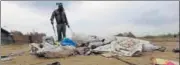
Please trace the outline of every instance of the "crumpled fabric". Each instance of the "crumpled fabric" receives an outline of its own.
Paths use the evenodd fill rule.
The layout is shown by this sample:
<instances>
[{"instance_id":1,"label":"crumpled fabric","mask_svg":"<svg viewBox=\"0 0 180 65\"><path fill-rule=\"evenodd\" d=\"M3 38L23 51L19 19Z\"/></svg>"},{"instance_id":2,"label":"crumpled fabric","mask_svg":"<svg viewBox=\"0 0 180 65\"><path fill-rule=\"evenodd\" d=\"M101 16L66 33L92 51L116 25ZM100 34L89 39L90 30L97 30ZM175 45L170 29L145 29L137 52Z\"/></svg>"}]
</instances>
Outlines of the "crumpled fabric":
<instances>
[{"instance_id":1,"label":"crumpled fabric","mask_svg":"<svg viewBox=\"0 0 180 65\"><path fill-rule=\"evenodd\" d=\"M74 50L70 49L66 49L64 50L60 50L53 52L55 51L50 51L44 52L44 57L49 58L61 58L68 57L76 54L73 53L75 53Z\"/></svg>"},{"instance_id":2,"label":"crumpled fabric","mask_svg":"<svg viewBox=\"0 0 180 65\"><path fill-rule=\"evenodd\" d=\"M158 46L157 46L150 43L145 43L147 44L143 44L143 52L151 52L160 48L162 47Z\"/></svg>"},{"instance_id":3,"label":"crumpled fabric","mask_svg":"<svg viewBox=\"0 0 180 65\"><path fill-rule=\"evenodd\" d=\"M103 45L105 43L101 42L90 42L88 46L90 48L92 48L92 46L98 47Z\"/></svg>"},{"instance_id":4,"label":"crumpled fabric","mask_svg":"<svg viewBox=\"0 0 180 65\"><path fill-rule=\"evenodd\" d=\"M161 47L152 44L151 42L143 40L133 38L127 37L121 37L113 36L103 37L92 35L76 35L76 34L71 38L75 41L81 41L76 44L81 44L85 43L89 45L87 46L92 49L89 49L93 52L110 52L115 53L120 56L132 56L137 52L152 51L156 50L157 49Z\"/></svg>"},{"instance_id":5,"label":"crumpled fabric","mask_svg":"<svg viewBox=\"0 0 180 65\"><path fill-rule=\"evenodd\" d=\"M54 44L55 42L53 37L51 36L45 36L42 38L43 42L43 43L47 43Z\"/></svg>"},{"instance_id":6,"label":"crumpled fabric","mask_svg":"<svg viewBox=\"0 0 180 65\"><path fill-rule=\"evenodd\" d=\"M81 46L83 44L87 44L91 42L98 42L103 40L104 39L98 38L98 37L94 35L90 35L80 34L75 34L72 36L72 40L76 42L77 44L77 46Z\"/></svg>"},{"instance_id":7,"label":"crumpled fabric","mask_svg":"<svg viewBox=\"0 0 180 65\"><path fill-rule=\"evenodd\" d=\"M77 48L76 49L77 53L80 55L88 55L88 51L90 51L90 48L86 47L79 47Z\"/></svg>"},{"instance_id":8,"label":"crumpled fabric","mask_svg":"<svg viewBox=\"0 0 180 65\"><path fill-rule=\"evenodd\" d=\"M149 44L151 43L148 41L141 40L127 37L116 37L116 40L113 41L109 44L102 46L96 47L98 48L93 49L93 51L98 52L110 52L115 53L119 56L133 56L134 53L138 52L142 52L143 48L143 44L146 44L144 45ZM152 46L153 47L155 46L151 45L150 48Z\"/></svg>"},{"instance_id":9,"label":"crumpled fabric","mask_svg":"<svg viewBox=\"0 0 180 65\"><path fill-rule=\"evenodd\" d=\"M43 43L39 44L35 43L33 43L29 46L31 46L31 53L32 53L37 56L40 57L40 56L48 58L52 58L65 57L69 56L74 55L75 51L76 48L72 46L57 46L47 43ZM41 49L39 45L43 45L43 46ZM35 47L35 51L34 49Z\"/></svg>"},{"instance_id":10,"label":"crumpled fabric","mask_svg":"<svg viewBox=\"0 0 180 65\"><path fill-rule=\"evenodd\" d=\"M57 46L52 45L48 43L43 43L39 44L37 43L33 43L31 44L30 45L30 49L31 49L30 53L33 54L39 53L43 52L50 51L53 49L57 48ZM41 48L40 45L44 46Z\"/></svg>"},{"instance_id":11,"label":"crumpled fabric","mask_svg":"<svg viewBox=\"0 0 180 65\"><path fill-rule=\"evenodd\" d=\"M103 37L99 37L103 39L104 39L103 43L108 44L112 42L113 41L117 40L115 36L107 36Z\"/></svg>"},{"instance_id":12,"label":"crumpled fabric","mask_svg":"<svg viewBox=\"0 0 180 65\"><path fill-rule=\"evenodd\" d=\"M60 46L55 48L54 48L48 51L46 51L44 52L44 56L47 58L60 58L67 57L73 55L75 55L75 47L71 46ZM41 51L41 53L42 53L42 52Z\"/></svg>"},{"instance_id":13,"label":"crumpled fabric","mask_svg":"<svg viewBox=\"0 0 180 65\"><path fill-rule=\"evenodd\" d=\"M107 53L120 56L132 56L139 53L136 52L153 51L159 48L159 46L153 45L151 42L143 40L127 37L119 37L115 36L103 37L92 35L75 34L74 34L71 39L75 42L77 43L77 47L69 46L56 46L50 43L46 40L41 44L45 47L41 48L37 45L36 44L32 44L32 46L37 47L38 50L35 51L35 53L39 54L43 54L47 57L61 57L68 56L72 55L77 53L76 52L80 55L88 55L92 53L93 54L99 54ZM51 39L50 39L51 41L53 40ZM44 39L46 39L45 37ZM58 56L59 55L61 56Z\"/></svg>"}]
</instances>

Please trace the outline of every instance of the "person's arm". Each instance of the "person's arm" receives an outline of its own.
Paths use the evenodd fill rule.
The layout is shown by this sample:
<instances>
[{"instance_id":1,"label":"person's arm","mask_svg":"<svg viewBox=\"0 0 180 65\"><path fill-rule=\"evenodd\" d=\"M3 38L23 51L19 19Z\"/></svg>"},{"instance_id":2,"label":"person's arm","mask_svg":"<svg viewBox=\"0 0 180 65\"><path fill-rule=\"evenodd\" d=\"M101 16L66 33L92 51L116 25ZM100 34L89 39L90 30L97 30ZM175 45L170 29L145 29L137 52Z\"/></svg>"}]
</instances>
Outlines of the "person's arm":
<instances>
[{"instance_id":1,"label":"person's arm","mask_svg":"<svg viewBox=\"0 0 180 65\"><path fill-rule=\"evenodd\" d=\"M65 24L69 27L70 27L66 16L65 12L63 12L65 19Z\"/></svg>"},{"instance_id":2,"label":"person's arm","mask_svg":"<svg viewBox=\"0 0 180 65\"><path fill-rule=\"evenodd\" d=\"M55 15L55 11L53 11L53 12L50 19L51 23L52 25L53 23L53 22Z\"/></svg>"}]
</instances>

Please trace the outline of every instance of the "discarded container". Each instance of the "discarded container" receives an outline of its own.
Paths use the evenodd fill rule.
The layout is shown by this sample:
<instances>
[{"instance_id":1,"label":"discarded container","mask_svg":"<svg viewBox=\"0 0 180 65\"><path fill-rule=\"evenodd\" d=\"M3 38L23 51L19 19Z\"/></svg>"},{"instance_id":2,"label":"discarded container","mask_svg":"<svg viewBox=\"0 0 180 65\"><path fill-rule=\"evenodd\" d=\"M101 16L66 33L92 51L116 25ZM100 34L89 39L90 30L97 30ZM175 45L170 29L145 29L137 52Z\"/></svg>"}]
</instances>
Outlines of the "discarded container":
<instances>
[{"instance_id":1,"label":"discarded container","mask_svg":"<svg viewBox=\"0 0 180 65\"><path fill-rule=\"evenodd\" d=\"M70 39L68 38L64 38L61 43L62 46L74 46L75 48L76 44L76 43Z\"/></svg>"}]
</instances>

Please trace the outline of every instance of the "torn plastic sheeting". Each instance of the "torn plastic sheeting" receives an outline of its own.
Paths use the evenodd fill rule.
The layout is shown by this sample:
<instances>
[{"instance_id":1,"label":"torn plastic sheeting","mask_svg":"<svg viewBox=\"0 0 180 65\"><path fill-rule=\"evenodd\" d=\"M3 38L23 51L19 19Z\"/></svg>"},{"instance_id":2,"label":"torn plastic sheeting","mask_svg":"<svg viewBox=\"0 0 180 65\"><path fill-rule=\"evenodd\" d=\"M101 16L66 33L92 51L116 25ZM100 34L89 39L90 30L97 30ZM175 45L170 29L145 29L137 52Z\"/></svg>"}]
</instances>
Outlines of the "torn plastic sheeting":
<instances>
[{"instance_id":1,"label":"torn plastic sheeting","mask_svg":"<svg viewBox=\"0 0 180 65\"><path fill-rule=\"evenodd\" d=\"M75 34L72 36L72 40L76 41L78 43L87 43L88 41L88 35L79 34Z\"/></svg>"},{"instance_id":2,"label":"torn plastic sheeting","mask_svg":"<svg viewBox=\"0 0 180 65\"><path fill-rule=\"evenodd\" d=\"M77 44L72 40L68 38L64 38L61 43L62 46L72 46L76 47Z\"/></svg>"},{"instance_id":3,"label":"torn plastic sheeting","mask_svg":"<svg viewBox=\"0 0 180 65\"><path fill-rule=\"evenodd\" d=\"M160 48L159 46L154 45L150 43L147 43L143 44L143 52L150 52Z\"/></svg>"},{"instance_id":4,"label":"torn plastic sheeting","mask_svg":"<svg viewBox=\"0 0 180 65\"><path fill-rule=\"evenodd\" d=\"M76 42L78 46L79 46L84 43L93 42L98 42L103 40L103 39L98 37L94 35L87 35L79 34L75 34L72 36L72 40Z\"/></svg>"},{"instance_id":5,"label":"torn plastic sheeting","mask_svg":"<svg viewBox=\"0 0 180 65\"><path fill-rule=\"evenodd\" d=\"M117 46L115 47L117 51L121 51L117 53L119 53L119 54L127 56L132 56L134 53L140 51L138 52L142 52L142 45L140 41L141 40L130 38L126 38L124 41L116 43L118 44L114 46Z\"/></svg>"},{"instance_id":6,"label":"torn plastic sheeting","mask_svg":"<svg viewBox=\"0 0 180 65\"><path fill-rule=\"evenodd\" d=\"M103 42L90 42L88 46L90 48L92 47L90 46L94 46L98 47L104 44Z\"/></svg>"},{"instance_id":7,"label":"torn plastic sheeting","mask_svg":"<svg viewBox=\"0 0 180 65\"><path fill-rule=\"evenodd\" d=\"M123 37L119 38L121 37L115 39L118 39L111 42L112 43L102 46L98 47L94 49L93 50L93 51L100 52L105 52L103 51L109 52L113 52L118 54L118 56L132 56L135 52L140 51L141 53L142 49L142 44L138 41L140 40L129 38Z\"/></svg>"},{"instance_id":8,"label":"torn plastic sheeting","mask_svg":"<svg viewBox=\"0 0 180 65\"><path fill-rule=\"evenodd\" d=\"M37 53L39 53L49 51L55 51L62 50L61 46L57 46L49 45L45 46L44 44L44 47L38 50ZM47 44L48 44L48 43L47 42Z\"/></svg>"},{"instance_id":9,"label":"torn plastic sheeting","mask_svg":"<svg viewBox=\"0 0 180 65\"><path fill-rule=\"evenodd\" d=\"M75 51L77 51L79 55L89 55L87 54L90 49L87 47L79 47L75 49L77 50Z\"/></svg>"},{"instance_id":10,"label":"torn plastic sheeting","mask_svg":"<svg viewBox=\"0 0 180 65\"><path fill-rule=\"evenodd\" d=\"M51 36L45 36L43 38L42 37L43 43L47 43L54 44L54 42L55 42L53 37Z\"/></svg>"},{"instance_id":11,"label":"torn plastic sheeting","mask_svg":"<svg viewBox=\"0 0 180 65\"><path fill-rule=\"evenodd\" d=\"M54 49L48 50L50 51L45 51L44 54L45 52L44 56L47 58L61 58L70 56L75 54L75 47L71 46L60 46L62 47L58 47Z\"/></svg>"},{"instance_id":12,"label":"torn plastic sheeting","mask_svg":"<svg viewBox=\"0 0 180 65\"><path fill-rule=\"evenodd\" d=\"M53 46L51 47L45 46L43 48L39 48L36 52L35 55L39 57L53 58L60 57L66 57L74 54L75 47L71 46ZM35 45L39 45L41 44L37 44ZM51 45L50 44L50 46L51 46Z\"/></svg>"},{"instance_id":13,"label":"torn plastic sheeting","mask_svg":"<svg viewBox=\"0 0 180 65\"><path fill-rule=\"evenodd\" d=\"M31 49L30 53L33 54L39 53L42 52L48 51L52 49L58 47L51 44L45 42L40 44L34 43L30 44L30 49ZM42 49L41 47L40 49L40 45L43 45Z\"/></svg>"},{"instance_id":14,"label":"torn plastic sheeting","mask_svg":"<svg viewBox=\"0 0 180 65\"><path fill-rule=\"evenodd\" d=\"M115 51L114 44L115 42L110 43L112 44L103 45L105 46L100 46L94 49L93 50L93 51L98 52L110 52Z\"/></svg>"},{"instance_id":15,"label":"torn plastic sheeting","mask_svg":"<svg viewBox=\"0 0 180 65\"><path fill-rule=\"evenodd\" d=\"M113 41L117 40L115 36L107 36L102 38L104 39L103 43L107 44Z\"/></svg>"}]
</instances>

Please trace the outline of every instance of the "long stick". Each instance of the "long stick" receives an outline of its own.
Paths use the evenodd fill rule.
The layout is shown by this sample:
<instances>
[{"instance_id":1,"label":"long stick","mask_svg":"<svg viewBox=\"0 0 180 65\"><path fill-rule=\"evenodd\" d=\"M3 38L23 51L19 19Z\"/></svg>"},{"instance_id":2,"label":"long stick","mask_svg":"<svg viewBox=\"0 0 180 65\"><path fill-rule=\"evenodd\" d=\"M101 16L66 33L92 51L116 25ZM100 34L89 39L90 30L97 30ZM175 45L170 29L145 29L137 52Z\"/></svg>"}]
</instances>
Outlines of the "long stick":
<instances>
[{"instance_id":1,"label":"long stick","mask_svg":"<svg viewBox=\"0 0 180 65\"><path fill-rule=\"evenodd\" d=\"M55 29L53 23L52 25L55 36L56 38L56 34Z\"/></svg>"},{"instance_id":2,"label":"long stick","mask_svg":"<svg viewBox=\"0 0 180 65\"><path fill-rule=\"evenodd\" d=\"M73 36L75 34L69 26L69 28Z\"/></svg>"}]
</instances>

